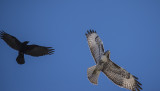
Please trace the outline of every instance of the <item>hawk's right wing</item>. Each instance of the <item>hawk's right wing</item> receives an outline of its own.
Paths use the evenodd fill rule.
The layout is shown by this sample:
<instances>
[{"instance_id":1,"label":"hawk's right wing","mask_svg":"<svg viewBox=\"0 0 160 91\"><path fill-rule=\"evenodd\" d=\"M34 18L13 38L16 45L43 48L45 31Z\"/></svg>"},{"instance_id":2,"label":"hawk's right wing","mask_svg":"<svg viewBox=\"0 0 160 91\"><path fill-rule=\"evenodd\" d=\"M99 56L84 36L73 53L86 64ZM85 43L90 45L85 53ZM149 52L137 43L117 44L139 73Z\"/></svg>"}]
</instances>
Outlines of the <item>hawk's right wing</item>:
<instances>
[{"instance_id":1,"label":"hawk's right wing","mask_svg":"<svg viewBox=\"0 0 160 91\"><path fill-rule=\"evenodd\" d=\"M142 90L141 86L142 84L137 81L138 79L138 78L134 76L121 67L116 64L110 60L104 64L104 67L102 71L105 75L117 85L121 87L129 89L133 91L140 91L141 88Z\"/></svg>"},{"instance_id":2,"label":"hawk's right wing","mask_svg":"<svg viewBox=\"0 0 160 91\"><path fill-rule=\"evenodd\" d=\"M16 40L16 37L10 35L3 31L0 31L0 38L4 40L10 47L16 50L19 50L21 43L17 38Z\"/></svg>"},{"instance_id":3,"label":"hawk's right wing","mask_svg":"<svg viewBox=\"0 0 160 91\"><path fill-rule=\"evenodd\" d=\"M86 35L88 42L89 47L93 57L96 63L98 63L100 61L101 57L104 53L104 49L103 44L100 38L97 34L96 31L92 30L88 31L87 31Z\"/></svg>"}]
</instances>

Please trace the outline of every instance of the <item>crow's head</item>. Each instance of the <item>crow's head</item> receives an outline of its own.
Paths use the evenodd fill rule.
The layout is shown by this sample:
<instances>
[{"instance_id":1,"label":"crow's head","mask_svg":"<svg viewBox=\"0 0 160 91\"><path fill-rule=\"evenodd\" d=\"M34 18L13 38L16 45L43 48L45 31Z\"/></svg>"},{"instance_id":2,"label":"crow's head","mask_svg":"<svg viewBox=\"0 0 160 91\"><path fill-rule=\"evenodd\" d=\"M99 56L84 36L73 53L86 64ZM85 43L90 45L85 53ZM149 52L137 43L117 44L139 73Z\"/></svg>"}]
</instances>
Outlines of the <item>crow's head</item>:
<instances>
[{"instance_id":1,"label":"crow's head","mask_svg":"<svg viewBox=\"0 0 160 91\"><path fill-rule=\"evenodd\" d=\"M23 44L26 45L30 42L28 41L24 41Z\"/></svg>"}]
</instances>

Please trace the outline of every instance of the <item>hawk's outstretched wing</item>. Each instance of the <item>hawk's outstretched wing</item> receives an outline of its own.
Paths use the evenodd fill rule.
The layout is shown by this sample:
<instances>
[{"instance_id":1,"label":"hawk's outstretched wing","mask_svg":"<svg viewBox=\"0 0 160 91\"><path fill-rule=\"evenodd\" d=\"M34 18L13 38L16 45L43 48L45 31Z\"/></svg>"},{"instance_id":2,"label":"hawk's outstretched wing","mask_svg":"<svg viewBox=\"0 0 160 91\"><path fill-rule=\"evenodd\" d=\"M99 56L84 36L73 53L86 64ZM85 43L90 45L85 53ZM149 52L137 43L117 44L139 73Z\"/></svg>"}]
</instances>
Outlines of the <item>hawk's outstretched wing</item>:
<instances>
[{"instance_id":1,"label":"hawk's outstretched wing","mask_svg":"<svg viewBox=\"0 0 160 91\"><path fill-rule=\"evenodd\" d=\"M100 38L97 34L96 31L92 30L88 31L87 31L86 35L88 42L89 47L93 57L96 63L98 63L99 62L101 57L104 53L104 49L103 44Z\"/></svg>"},{"instance_id":2,"label":"hawk's outstretched wing","mask_svg":"<svg viewBox=\"0 0 160 91\"><path fill-rule=\"evenodd\" d=\"M95 31L91 30L86 32L89 32L86 35L90 49L91 52L93 57L96 62L96 65L89 68L88 67L87 73L88 79L89 79L91 83L97 84L98 78L100 71L101 71L111 80L117 85L121 87L129 89L133 91L140 91L142 89L141 86L142 84L137 81L139 79L128 72L124 69L119 66L110 60L110 56L109 58L110 52L105 52L104 54L104 51L103 44L101 40Z\"/></svg>"},{"instance_id":3,"label":"hawk's outstretched wing","mask_svg":"<svg viewBox=\"0 0 160 91\"><path fill-rule=\"evenodd\" d=\"M25 53L26 54L33 56L38 56L49 55L53 54L54 50L55 49L50 49L53 47L47 47L36 45L27 45Z\"/></svg>"},{"instance_id":4,"label":"hawk's outstretched wing","mask_svg":"<svg viewBox=\"0 0 160 91\"><path fill-rule=\"evenodd\" d=\"M139 79L128 72L124 69L120 67L116 64L114 63L113 63L110 59L108 63L107 61L104 65L104 67L102 71L105 75L117 85L121 87L129 89L133 91L140 91L140 89L143 89L139 86L142 85L142 84L137 81Z\"/></svg>"},{"instance_id":5,"label":"hawk's outstretched wing","mask_svg":"<svg viewBox=\"0 0 160 91\"><path fill-rule=\"evenodd\" d=\"M16 37L10 35L3 31L0 31L0 35L1 39L2 39L12 48L16 50L19 50L21 43L17 38L16 40Z\"/></svg>"}]
</instances>

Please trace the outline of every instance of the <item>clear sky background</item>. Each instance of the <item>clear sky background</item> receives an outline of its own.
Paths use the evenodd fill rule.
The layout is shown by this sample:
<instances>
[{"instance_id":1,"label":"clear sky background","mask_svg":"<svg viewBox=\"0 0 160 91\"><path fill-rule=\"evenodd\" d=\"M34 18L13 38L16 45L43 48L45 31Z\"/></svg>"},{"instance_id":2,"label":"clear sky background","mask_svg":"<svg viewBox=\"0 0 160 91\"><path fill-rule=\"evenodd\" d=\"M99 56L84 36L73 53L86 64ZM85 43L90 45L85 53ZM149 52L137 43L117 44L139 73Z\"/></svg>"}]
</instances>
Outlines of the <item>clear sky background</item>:
<instances>
[{"instance_id":1,"label":"clear sky background","mask_svg":"<svg viewBox=\"0 0 160 91\"><path fill-rule=\"evenodd\" d=\"M2 40L0 40L0 91L127 91L127 90L119 87L113 83L102 73L100 75L98 85L91 84L87 78L87 69L95 64L90 52L85 34L88 29L95 29L102 40L104 44L104 48L111 51L111 60L139 78L139 80L143 85L143 91L160 91L160 52L160 0L0 0L0 29L16 37L22 42L28 40L32 44L36 44L44 46L49 46L55 48L55 54L39 57L34 57L25 55L26 64L22 65L17 64L16 59L18 52L12 49Z\"/></svg>"}]
</instances>

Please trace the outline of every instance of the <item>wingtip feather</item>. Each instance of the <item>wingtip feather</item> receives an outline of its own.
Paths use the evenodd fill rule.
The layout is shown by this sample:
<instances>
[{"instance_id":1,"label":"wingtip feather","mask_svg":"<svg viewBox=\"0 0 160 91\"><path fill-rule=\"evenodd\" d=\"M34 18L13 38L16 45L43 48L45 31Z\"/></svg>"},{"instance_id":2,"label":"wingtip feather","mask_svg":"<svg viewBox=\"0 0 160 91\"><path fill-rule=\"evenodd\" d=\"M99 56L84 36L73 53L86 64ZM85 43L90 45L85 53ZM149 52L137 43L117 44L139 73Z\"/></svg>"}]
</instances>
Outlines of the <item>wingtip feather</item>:
<instances>
[{"instance_id":1,"label":"wingtip feather","mask_svg":"<svg viewBox=\"0 0 160 91\"><path fill-rule=\"evenodd\" d=\"M139 78L133 75L133 76L137 81L138 79Z\"/></svg>"},{"instance_id":2,"label":"wingtip feather","mask_svg":"<svg viewBox=\"0 0 160 91\"><path fill-rule=\"evenodd\" d=\"M141 84L142 86L142 84L136 80L135 79L136 84L135 85L135 89L137 89L137 91L143 90L142 89Z\"/></svg>"},{"instance_id":3,"label":"wingtip feather","mask_svg":"<svg viewBox=\"0 0 160 91\"><path fill-rule=\"evenodd\" d=\"M136 80L136 83L139 85L143 85L141 83Z\"/></svg>"},{"instance_id":4,"label":"wingtip feather","mask_svg":"<svg viewBox=\"0 0 160 91\"><path fill-rule=\"evenodd\" d=\"M0 37L3 38L3 35L6 34L2 29L0 32Z\"/></svg>"},{"instance_id":5,"label":"wingtip feather","mask_svg":"<svg viewBox=\"0 0 160 91\"><path fill-rule=\"evenodd\" d=\"M96 33L96 31L92 29L86 31L88 32L84 34L88 37L90 34L95 33Z\"/></svg>"},{"instance_id":6,"label":"wingtip feather","mask_svg":"<svg viewBox=\"0 0 160 91\"><path fill-rule=\"evenodd\" d=\"M54 54L55 50L56 49L50 49L53 47L48 47L48 55L50 55Z\"/></svg>"}]
</instances>

